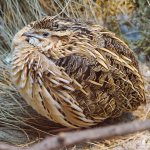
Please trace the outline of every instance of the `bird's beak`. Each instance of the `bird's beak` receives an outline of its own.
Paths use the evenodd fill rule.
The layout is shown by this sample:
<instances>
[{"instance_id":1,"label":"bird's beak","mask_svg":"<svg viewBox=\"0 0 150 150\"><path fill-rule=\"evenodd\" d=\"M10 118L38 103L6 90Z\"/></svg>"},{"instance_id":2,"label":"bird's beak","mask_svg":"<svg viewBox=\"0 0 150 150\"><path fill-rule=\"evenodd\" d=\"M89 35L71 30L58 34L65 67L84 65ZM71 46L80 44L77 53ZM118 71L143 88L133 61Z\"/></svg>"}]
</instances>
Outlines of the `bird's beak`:
<instances>
[{"instance_id":1,"label":"bird's beak","mask_svg":"<svg viewBox=\"0 0 150 150\"><path fill-rule=\"evenodd\" d=\"M44 38L40 35L30 32L26 32L22 34L22 36L31 37L33 37L38 39L42 39Z\"/></svg>"}]
</instances>

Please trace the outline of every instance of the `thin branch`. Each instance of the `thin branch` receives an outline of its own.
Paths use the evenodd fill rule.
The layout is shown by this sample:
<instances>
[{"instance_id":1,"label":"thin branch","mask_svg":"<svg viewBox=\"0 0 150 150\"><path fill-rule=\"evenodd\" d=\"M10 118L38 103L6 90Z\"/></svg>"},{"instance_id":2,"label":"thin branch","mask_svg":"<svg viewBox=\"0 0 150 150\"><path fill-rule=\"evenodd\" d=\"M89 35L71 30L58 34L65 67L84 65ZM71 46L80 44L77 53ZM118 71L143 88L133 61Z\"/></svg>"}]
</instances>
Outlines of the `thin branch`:
<instances>
[{"instance_id":1,"label":"thin branch","mask_svg":"<svg viewBox=\"0 0 150 150\"><path fill-rule=\"evenodd\" d=\"M115 136L120 136L128 134L146 130L150 129L150 120L147 120L143 121L136 121L128 123L118 124L120 125L114 125L106 127L101 127L89 129L87 129L80 131L76 131L65 133L60 133L59 135L52 137L48 137L41 142L34 145L29 148L20 148L7 145L3 144L0 144L0 150L57 150L60 148L71 146L75 144L78 144L84 142L111 138Z\"/></svg>"},{"instance_id":2,"label":"thin branch","mask_svg":"<svg viewBox=\"0 0 150 150\"><path fill-rule=\"evenodd\" d=\"M28 150L26 149L22 149L18 147L12 146L2 143L0 143L0 150Z\"/></svg>"},{"instance_id":3,"label":"thin branch","mask_svg":"<svg viewBox=\"0 0 150 150\"><path fill-rule=\"evenodd\" d=\"M66 133L62 133L54 137L48 137L40 143L34 145L28 150L57 150L66 146L71 146L75 144L80 144L78 143L84 142L96 140L101 139L107 139L116 136L120 136L128 134L138 132L136 131L141 131L150 129L150 120L147 120L143 121L136 121L128 123L106 127L100 127L91 129L87 129L82 131L77 131Z\"/></svg>"}]
</instances>

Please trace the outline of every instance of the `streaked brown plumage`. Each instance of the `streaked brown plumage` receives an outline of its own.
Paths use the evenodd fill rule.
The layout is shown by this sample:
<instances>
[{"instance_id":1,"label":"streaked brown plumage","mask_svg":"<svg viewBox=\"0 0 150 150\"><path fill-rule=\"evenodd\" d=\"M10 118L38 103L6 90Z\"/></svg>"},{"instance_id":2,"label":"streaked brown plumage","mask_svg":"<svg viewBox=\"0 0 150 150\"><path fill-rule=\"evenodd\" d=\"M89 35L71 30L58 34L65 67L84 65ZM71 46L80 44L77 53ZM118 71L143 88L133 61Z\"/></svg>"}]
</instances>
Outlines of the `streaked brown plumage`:
<instances>
[{"instance_id":1,"label":"streaked brown plumage","mask_svg":"<svg viewBox=\"0 0 150 150\"><path fill-rule=\"evenodd\" d=\"M13 40L12 47L14 49L12 57L12 73L11 73L13 82L22 96L37 112L53 121L68 127L87 127L101 122L107 118L116 117L122 114L123 112L135 110L140 104L145 103L143 80L139 72L138 65L134 55L127 45L113 34L102 27L98 25L94 25L90 23L83 23L73 20L54 17L46 17L39 21L36 21L31 23L16 34Z\"/></svg>"}]
</instances>

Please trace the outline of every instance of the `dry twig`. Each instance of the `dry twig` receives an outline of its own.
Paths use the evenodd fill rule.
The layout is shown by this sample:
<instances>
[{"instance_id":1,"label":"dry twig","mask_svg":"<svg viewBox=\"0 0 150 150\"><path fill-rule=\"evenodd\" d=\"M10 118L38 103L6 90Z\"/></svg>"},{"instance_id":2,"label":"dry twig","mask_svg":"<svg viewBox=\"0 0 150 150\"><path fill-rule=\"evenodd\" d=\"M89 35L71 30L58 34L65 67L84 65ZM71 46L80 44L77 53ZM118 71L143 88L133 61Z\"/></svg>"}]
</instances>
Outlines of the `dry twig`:
<instances>
[{"instance_id":1,"label":"dry twig","mask_svg":"<svg viewBox=\"0 0 150 150\"><path fill-rule=\"evenodd\" d=\"M24 150L26 149L22 149L18 147L12 146L6 144L0 143L0 150Z\"/></svg>"},{"instance_id":2,"label":"dry twig","mask_svg":"<svg viewBox=\"0 0 150 150\"><path fill-rule=\"evenodd\" d=\"M114 136L119 136L136 132L145 130L150 129L150 120L145 120L147 121L136 121L134 122L117 125L115 125L107 127L101 127L90 129L85 130L81 131L66 133L62 133L57 136L53 137L49 137L40 143L35 145L28 150L57 150L65 146L70 146L78 143L90 141L101 139L106 139L110 138Z\"/></svg>"},{"instance_id":3,"label":"dry twig","mask_svg":"<svg viewBox=\"0 0 150 150\"><path fill-rule=\"evenodd\" d=\"M62 133L54 137L47 137L46 139L39 143L32 146L32 147L24 149L22 148L17 148L10 146L2 144L0 146L0 150L57 150L66 146L66 147L83 142L91 141L101 139L106 139L110 138L114 136L120 136L141 131L150 129L150 120L147 120L143 121L136 121L128 123L120 124L121 125L116 125L105 127L101 127L90 129L83 130L81 131L77 131L66 133Z\"/></svg>"}]
</instances>

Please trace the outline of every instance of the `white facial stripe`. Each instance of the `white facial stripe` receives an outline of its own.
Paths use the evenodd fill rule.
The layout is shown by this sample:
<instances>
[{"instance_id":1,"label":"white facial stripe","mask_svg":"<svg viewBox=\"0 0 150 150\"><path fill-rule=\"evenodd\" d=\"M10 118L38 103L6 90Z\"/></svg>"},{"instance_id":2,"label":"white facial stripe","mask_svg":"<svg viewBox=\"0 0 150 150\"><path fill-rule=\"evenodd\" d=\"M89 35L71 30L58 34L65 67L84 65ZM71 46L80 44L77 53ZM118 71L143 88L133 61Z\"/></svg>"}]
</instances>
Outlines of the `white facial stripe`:
<instances>
[{"instance_id":1,"label":"white facial stripe","mask_svg":"<svg viewBox=\"0 0 150 150\"><path fill-rule=\"evenodd\" d=\"M49 49L52 48L52 45L50 43L49 46L46 47L44 46L44 43L38 40L40 40L34 37L29 37L29 43L32 44L33 46L36 46L41 48L44 48L43 50L45 51ZM46 39L45 39L46 40ZM47 45L47 44L46 44ZM45 48L44 47L45 47Z\"/></svg>"},{"instance_id":2,"label":"white facial stripe","mask_svg":"<svg viewBox=\"0 0 150 150\"><path fill-rule=\"evenodd\" d=\"M34 37L30 37L29 39L29 43L35 46L38 46L40 44L41 46L41 41L40 43L38 39Z\"/></svg>"},{"instance_id":3,"label":"white facial stripe","mask_svg":"<svg viewBox=\"0 0 150 150\"><path fill-rule=\"evenodd\" d=\"M29 37L29 43L35 46L36 46L40 43L38 39L34 37Z\"/></svg>"}]
</instances>

